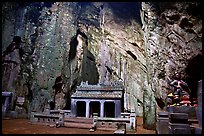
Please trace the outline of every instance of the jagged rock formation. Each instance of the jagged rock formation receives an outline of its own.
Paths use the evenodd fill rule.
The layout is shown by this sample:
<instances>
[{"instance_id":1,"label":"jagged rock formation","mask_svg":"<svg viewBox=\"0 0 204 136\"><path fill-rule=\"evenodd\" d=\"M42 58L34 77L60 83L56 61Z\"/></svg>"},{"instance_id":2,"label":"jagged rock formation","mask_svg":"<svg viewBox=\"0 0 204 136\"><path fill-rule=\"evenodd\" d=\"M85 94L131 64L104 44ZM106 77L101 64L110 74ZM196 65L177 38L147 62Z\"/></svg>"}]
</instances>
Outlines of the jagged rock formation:
<instances>
[{"instance_id":1,"label":"jagged rock formation","mask_svg":"<svg viewBox=\"0 0 204 136\"><path fill-rule=\"evenodd\" d=\"M18 35L22 37L23 56L20 65L20 70L16 78L13 90L7 90L15 93L17 97L25 97L25 101L22 107L18 107L19 113L24 112L29 113L32 111L44 111L48 102L53 101L56 94L53 86L57 77L61 76L64 84L63 89L64 95L60 95L59 101L64 97L65 103L60 106L60 108L70 109L70 95L75 91L76 87L82 81L88 81L90 85L99 83L110 84L118 80L122 80L125 87L124 111L136 110L137 116L144 116L144 127L150 129L155 129L155 116L156 110L160 110L164 108L166 96L168 89L167 83L173 78L173 72L177 70L182 73L182 77L194 87L197 80L201 78L201 69L192 69L192 66L201 63L202 47L202 21L196 9L199 9L200 4L191 2L187 3L122 3L100 2L37 2L31 3L27 2L22 4L5 2L2 6L2 50L4 51L11 41L14 35ZM2 81L3 89L6 92L6 82L8 77L4 76ZM198 71L192 75L193 71Z\"/></svg>"},{"instance_id":2,"label":"jagged rock formation","mask_svg":"<svg viewBox=\"0 0 204 136\"><path fill-rule=\"evenodd\" d=\"M141 15L143 24L145 44L147 55L147 63L149 84L151 85L151 90L147 96L150 96L145 100L149 101L151 95L154 91L155 98L159 107L163 109L168 89L167 83L173 80L174 72L177 71L181 74L183 79L189 83L189 77L196 77L195 81L201 79L201 68L198 67L193 70L188 65L193 59L197 57L193 64L201 64L202 46L202 27L201 12L199 12L202 6L198 3L191 3L193 2L185 3L155 3L149 2L151 3L142 3L142 10ZM145 112L145 110L152 111L152 115L154 115L155 109L150 110L144 106L144 117L146 117L147 121L145 121L144 127L149 128L153 127L151 123L154 118L149 113ZM197 88L195 84L190 83L191 85L190 87L194 93L194 98L196 95L196 88ZM186 69L191 69L192 74ZM193 76L193 72L195 75Z\"/></svg>"}]
</instances>

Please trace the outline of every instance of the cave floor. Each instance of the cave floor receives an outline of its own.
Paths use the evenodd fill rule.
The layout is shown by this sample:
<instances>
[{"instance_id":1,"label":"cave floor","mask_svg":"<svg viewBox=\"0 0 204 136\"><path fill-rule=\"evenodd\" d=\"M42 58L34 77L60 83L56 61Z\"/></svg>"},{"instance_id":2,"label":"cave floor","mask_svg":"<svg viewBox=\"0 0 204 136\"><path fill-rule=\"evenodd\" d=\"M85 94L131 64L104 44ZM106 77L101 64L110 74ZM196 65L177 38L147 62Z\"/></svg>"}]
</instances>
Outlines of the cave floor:
<instances>
[{"instance_id":1,"label":"cave floor","mask_svg":"<svg viewBox=\"0 0 204 136\"><path fill-rule=\"evenodd\" d=\"M59 128L42 125L31 124L30 120L26 119L4 119L6 118L2 119L2 134L112 134L115 132L113 131L107 131L97 130L94 132L89 132L89 129L70 128L61 127ZM154 134L157 133L153 130L150 130L144 129L142 125L143 121L142 117L137 117L137 131L127 131L127 134Z\"/></svg>"}]
</instances>

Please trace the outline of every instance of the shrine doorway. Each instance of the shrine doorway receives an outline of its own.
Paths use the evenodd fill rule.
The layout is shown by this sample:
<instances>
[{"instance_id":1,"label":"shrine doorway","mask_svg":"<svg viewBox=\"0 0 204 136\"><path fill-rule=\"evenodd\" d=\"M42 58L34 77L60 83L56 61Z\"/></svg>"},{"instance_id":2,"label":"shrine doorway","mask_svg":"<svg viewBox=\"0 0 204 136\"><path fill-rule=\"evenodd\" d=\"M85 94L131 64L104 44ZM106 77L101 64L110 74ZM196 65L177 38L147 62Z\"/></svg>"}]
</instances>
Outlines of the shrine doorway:
<instances>
[{"instance_id":1,"label":"shrine doorway","mask_svg":"<svg viewBox=\"0 0 204 136\"><path fill-rule=\"evenodd\" d=\"M197 93L198 86L198 80L199 82L202 78L202 54L201 56L200 54L196 56L190 60L186 68L186 72L187 76L186 80L188 84L190 89L191 89L191 98L197 98L198 91Z\"/></svg>"},{"instance_id":2,"label":"shrine doorway","mask_svg":"<svg viewBox=\"0 0 204 136\"><path fill-rule=\"evenodd\" d=\"M98 101L91 101L90 104L90 110L89 114L90 112L90 117L93 117L93 113L98 113L99 118L100 116L100 102Z\"/></svg>"},{"instance_id":3,"label":"shrine doorway","mask_svg":"<svg viewBox=\"0 0 204 136\"><path fill-rule=\"evenodd\" d=\"M105 102L104 105L104 113L105 117L115 117L115 103L113 102Z\"/></svg>"},{"instance_id":4,"label":"shrine doorway","mask_svg":"<svg viewBox=\"0 0 204 136\"><path fill-rule=\"evenodd\" d=\"M76 106L77 104L77 112L76 116L81 117L85 117L86 115L86 102L84 101L77 101Z\"/></svg>"}]
</instances>

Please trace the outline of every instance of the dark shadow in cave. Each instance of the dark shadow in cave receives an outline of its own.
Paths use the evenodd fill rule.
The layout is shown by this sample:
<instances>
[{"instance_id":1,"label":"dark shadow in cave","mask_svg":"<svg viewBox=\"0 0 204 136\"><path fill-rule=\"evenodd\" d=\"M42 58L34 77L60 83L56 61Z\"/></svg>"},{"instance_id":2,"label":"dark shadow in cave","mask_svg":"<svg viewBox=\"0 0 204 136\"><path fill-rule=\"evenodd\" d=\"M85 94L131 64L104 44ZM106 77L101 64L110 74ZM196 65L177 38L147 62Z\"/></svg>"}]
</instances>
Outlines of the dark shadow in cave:
<instances>
[{"instance_id":1,"label":"dark shadow in cave","mask_svg":"<svg viewBox=\"0 0 204 136\"><path fill-rule=\"evenodd\" d=\"M200 14L203 13L202 10L202 6L201 2L196 2L194 3L190 3L186 10L186 12L190 15L198 17L199 17L203 16Z\"/></svg>"},{"instance_id":2,"label":"dark shadow in cave","mask_svg":"<svg viewBox=\"0 0 204 136\"><path fill-rule=\"evenodd\" d=\"M91 2L79 2L77 3L81 6L86 6L91 5Z\"/></svg>"},{"instance_id":3,"label":"dark shadow in cave","mask_svg":"<svg viewBox=\"0 0 204 136\"><path fill-rule=\"evenodd\" d=\"M127 23L131 21L133 19L141 25L142 25L141 20L140 14L141 4L140 2L108 2L108 5L111 9L115 17L115 20L117 23L117 17L118 18L121 20L118 20L119 21L121 22L122 19L122 22Z\"/></svg>"},{"instance_id":4,"label":"dark shadow in cave","mask_svg":"<svg viewBox=\"0 0 204 136\"><path fill-rule=\"evenodd\" d=\"M71 93L69 92L72 92L76 89L77 85L79 85L81 81L88 81L89 84L97 84L99 79L99 74L97 69L94 55L88 50L88 38L84 32L80 31L80 29L78 29L76 35L76 36L73 36L70 43L70 48L68 62L69 62L75 58L76 54L77 46L78 44L77 37L80 34L85 40L85 47L83 44L83 54L82 67L82 71L80 77L76 80L74 80L72 85L70 91L68 91L68 93L65 94L67 99L66 106L62 109L70 110L71 100Z\"/></svg>"},{"instance_id":5,"label":"dark shadow in cave","mask_svg":"<svg viewBox=\"0 0 204 136\"><path fill-rule=\"evenodd\" d=\"M89 51L87 47L84 50L84 55L82 63L82 81L88 81L89 84L97 84L99 80L99 74L97 69L94 55Z\"/></svg>"},{"instance_id":6,"label":"dark shadow in cave","mask_svg":"<svg viewBox=\"0 0 204 136\"><path fill-rule=\"evenodd\" d=\"M65 94L65 96L67 99L65 107L64 106L63 110L71 110L71 95L69 91Z\"/></svg>"},{"instance_id":7,"label":"dark shadow in cave","mask_svg":"<svg viewBox=\"0 0 204 136\"><path fill-rule=\"evenodd\" d=\"M76 49L78 44L77 37L80 34L85 40L86 47L85 45L83 51L82 70L81 77L82 78L78 79L77 84L74 85L74 89L81 81L88 81L89 84L97 84L99 79L99 74L97 69L94 55L88 50L88 38L84 32L80 31L78 28L77 33L75 37L74 36L70 43L69 62L70 61L75 58L76 54Z\"/></svg>"},{"instance_id":8,"label":"dark shadow in cave","mask_svg":"<svg viewBox=\"0 0 204 136\"><path fill-rule=\"evenodd\" d=\"M69 62L75 58L77 49L78 41L77 40L77 36L78 35L74 36L71 38L70 45L69 56L68 60Z\"/></svg>"},{"instance_id":9,"label":"dark shadow in cave","mask_svg":"<svg viewBox=\"0 0 204 136\"><path fill-rule=\"evenodd\" d=\"M78 42L77 37L79 34L84 38L86 39L86 44L88 44L88 40L87 39L89 38L85 35L86 34L82 32L78 29L75 36L72 37L70 43L69 57L68 60L69 62L74 59L76 55Z\"/></svg>"},{"instance_id":10,"label":"dark shadow in cave","mask_svg":"<svg viewBox=\"0 0 204 136\"><path fill-rule=\"evenodd\" d=\"M191 98L195 98L193 97L197 98L197 93L198 81L202 79L202 65L203 67L202 60L202 55L198 55L196 56L192 59L191 59L186 68L187 77L186 80L187 84L188 82L189 87L191 90Z\"/></svg>"}]
</instances>

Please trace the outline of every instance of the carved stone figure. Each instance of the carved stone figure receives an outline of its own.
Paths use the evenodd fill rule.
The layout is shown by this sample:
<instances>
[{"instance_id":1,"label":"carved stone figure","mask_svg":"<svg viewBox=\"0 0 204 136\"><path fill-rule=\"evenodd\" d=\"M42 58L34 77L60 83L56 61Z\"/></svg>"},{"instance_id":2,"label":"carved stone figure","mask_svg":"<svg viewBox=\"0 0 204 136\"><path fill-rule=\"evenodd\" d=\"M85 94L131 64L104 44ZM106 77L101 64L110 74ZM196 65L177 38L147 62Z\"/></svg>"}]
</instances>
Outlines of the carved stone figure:
<instances>
[{"instance_id":1,"label":"carved stone figure","mask_svg":"<svg viewBox=\"0 0 204 136\"><path fill-rule=\"evenodd\" d=\"M173 91L174 98L173 96L174 102L177 104L175 105L180 105L180 104L188 105L192 102L188 101L190 100L190 92L191 92L187 84L188 83L185 83L182 79L181 81L181 77L179 73L177 72L175 72L175 79L169 84L174 87L174 93Z\"/></svg>"}]
</instances>

